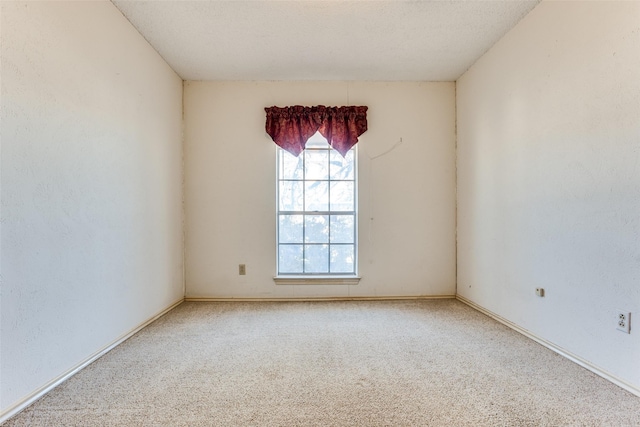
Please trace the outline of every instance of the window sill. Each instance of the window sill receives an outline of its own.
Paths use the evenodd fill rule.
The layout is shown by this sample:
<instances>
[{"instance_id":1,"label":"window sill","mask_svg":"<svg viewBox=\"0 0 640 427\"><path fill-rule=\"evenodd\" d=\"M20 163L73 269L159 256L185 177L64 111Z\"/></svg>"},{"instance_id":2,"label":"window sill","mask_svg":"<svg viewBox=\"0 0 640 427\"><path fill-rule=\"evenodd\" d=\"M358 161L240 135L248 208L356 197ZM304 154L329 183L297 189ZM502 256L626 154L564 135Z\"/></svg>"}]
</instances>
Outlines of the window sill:
<instances>
[{"instance_id":1,"label":"window sill","mask_svg":"<svg viewBox=\"0 0 640 427\"><path fill-rule=\"evenodd\" d=\"M276 285L357 285L361 278L357 276L277 276L273 279Z\"/></svg>"}]
</instances>

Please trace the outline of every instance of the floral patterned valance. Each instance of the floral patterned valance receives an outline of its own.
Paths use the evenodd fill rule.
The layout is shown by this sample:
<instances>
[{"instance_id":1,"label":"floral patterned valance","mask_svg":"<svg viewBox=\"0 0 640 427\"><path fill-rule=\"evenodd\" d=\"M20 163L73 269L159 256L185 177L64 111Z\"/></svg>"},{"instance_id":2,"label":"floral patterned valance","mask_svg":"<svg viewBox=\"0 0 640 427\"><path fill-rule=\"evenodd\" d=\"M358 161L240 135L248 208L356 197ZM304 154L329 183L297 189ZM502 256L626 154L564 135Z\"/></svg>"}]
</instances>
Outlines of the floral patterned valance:
<instances>
[{"instance_id":1,"label":"floral patterned valance","mask_svg":"<svg viewBox=\"0 0 640 427\"><path fill-rule=\"evenodd\" d=\"M318 131L325 137L330 145L344 156L358 141L358 137L367 130L367 119L366 114L368 107L362 106L327 107L321 105L310 107L301 106L279 107L274 106L265 108L266 114L266 131L277 145L296 156L304 150L307 140Z\"/></svg>"}]
</instances>

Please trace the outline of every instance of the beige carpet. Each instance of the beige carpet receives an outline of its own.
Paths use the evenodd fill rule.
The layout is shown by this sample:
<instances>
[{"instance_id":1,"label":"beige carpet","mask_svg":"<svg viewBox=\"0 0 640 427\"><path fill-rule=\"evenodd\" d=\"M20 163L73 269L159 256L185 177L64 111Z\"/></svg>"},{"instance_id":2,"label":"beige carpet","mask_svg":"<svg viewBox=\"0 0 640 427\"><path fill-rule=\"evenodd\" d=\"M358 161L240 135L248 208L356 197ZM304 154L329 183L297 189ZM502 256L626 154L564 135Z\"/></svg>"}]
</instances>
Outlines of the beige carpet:
<instances>
[{"instance_id":1,"label":"beige carpet","mask_svg":"<svg viewBox=\"0 0 640 427\"><path fill-rule=\"evenodd\" d=\"M640 399L455 300L428 300L424 301L271 302L184 303L73 377L17 416L7 422L6 426L437 426L640 426Z\"/></svg>"}]
</instances>

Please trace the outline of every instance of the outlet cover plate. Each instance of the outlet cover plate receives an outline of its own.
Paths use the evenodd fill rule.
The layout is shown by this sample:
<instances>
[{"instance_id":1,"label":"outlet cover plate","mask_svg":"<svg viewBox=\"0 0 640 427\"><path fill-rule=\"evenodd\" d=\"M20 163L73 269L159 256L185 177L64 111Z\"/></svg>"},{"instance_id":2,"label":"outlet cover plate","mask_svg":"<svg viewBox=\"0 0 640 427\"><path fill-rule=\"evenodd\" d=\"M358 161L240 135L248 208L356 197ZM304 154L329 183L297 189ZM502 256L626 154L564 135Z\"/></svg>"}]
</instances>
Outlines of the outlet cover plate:
<instances>
[{"instance_id":1,"label":"outlet cover plate","mask_svg":"<svg viewBox=\"0 0 640 427\"><path fill-rule=\"evenodd\" d=\"M617 324L616 329L626 333L630 335L630 323L631 313L629 312L619 310L616 316L616 320Z\"/></svg>"}]
</instances>

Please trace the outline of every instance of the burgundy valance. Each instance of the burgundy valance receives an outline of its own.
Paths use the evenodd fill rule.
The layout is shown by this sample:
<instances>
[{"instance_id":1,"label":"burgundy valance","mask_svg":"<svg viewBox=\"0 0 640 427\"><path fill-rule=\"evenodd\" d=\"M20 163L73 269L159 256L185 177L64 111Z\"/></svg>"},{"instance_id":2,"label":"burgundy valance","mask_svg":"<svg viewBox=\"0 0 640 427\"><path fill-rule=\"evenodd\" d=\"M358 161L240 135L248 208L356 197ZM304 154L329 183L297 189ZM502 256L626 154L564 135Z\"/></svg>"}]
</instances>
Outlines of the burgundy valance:
<instances>
[{"instance_id":1,"label":"burgundy valance","mask_svg":"<svg viewBox=\"0 0 640 427\"><path fill-rule=\"evenodd\" d=\"M296 156L304 150L307 140L318 131L325 137L330 145L344 156L358 141L358 137L367 130L367 121L366 114L368 106L325 107L320 105L311 107L300 106L280 107L273 106L265 108L266 114L266 131L277 145Z\"/></svg>"}]
</instances>

